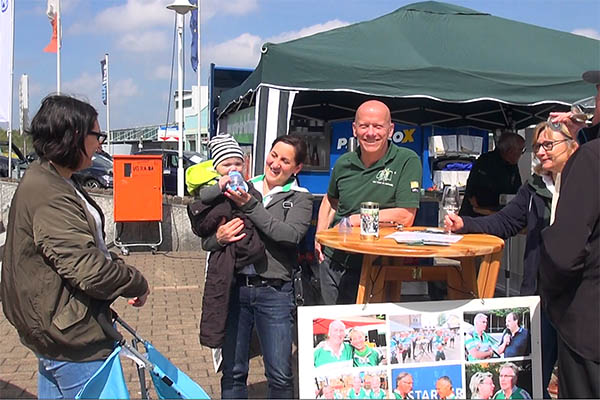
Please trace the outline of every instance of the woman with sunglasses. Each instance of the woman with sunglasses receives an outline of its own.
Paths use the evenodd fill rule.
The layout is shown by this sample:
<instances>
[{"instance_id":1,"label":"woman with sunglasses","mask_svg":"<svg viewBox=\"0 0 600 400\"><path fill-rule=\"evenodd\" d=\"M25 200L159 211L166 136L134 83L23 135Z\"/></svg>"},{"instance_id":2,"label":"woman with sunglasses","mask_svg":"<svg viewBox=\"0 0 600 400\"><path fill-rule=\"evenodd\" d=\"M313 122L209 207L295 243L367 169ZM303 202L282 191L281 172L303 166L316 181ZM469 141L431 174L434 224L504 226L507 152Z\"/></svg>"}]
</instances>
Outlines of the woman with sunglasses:
<instances>
[{"instance_id":1,"label":"woman with sunglasses","mask_svg":"<svg viewBox=\"0 0 600 400\"><path fill-rule=\"evenodd\" d=\"M141 307L145 302L149 293L148 283L141 273L108 251L104 238L104 219L101 209L73 178L73 173L91 166L93 154L99 149L106 136L100 132L96 111L91 105L67 96L54 95L45 97L39 110L33 119L29 130L38 159L29 166L13 197L9 215L0 286L0 291L4 313L17 330L23 344L34 352L38 359L38 398L73 398L113 351L116 342L103 329L106 325L99 322L103 319L110 324L110 305L117 297L126 297L132 306Z\"/></svg>"},{"instance_id":2,"label":"woman with sunglasses","mask_svg":"<svg viewBox=\"0 0 600 400\"><path fill-rule=\"evenodd\" d=\"M452 214L445 215L445 229L460 233L487 233L506 239L515 235L525 228L527 229L524 263L523 280L520 291L522 296L538 294L538 283L541 235L542 230L552 223L554 211L558 199L560 174L568 159L577 149L579 145L565 125L542 122L535 127L533 135L532 149L539 163L534 169L534 174L521 187L512 201L495 214L483 217L462 217ZM556 333L543 311L542 316L542 353L544 398L550 398L547 388L556 359Z\"/></svg>"}]
</instances>

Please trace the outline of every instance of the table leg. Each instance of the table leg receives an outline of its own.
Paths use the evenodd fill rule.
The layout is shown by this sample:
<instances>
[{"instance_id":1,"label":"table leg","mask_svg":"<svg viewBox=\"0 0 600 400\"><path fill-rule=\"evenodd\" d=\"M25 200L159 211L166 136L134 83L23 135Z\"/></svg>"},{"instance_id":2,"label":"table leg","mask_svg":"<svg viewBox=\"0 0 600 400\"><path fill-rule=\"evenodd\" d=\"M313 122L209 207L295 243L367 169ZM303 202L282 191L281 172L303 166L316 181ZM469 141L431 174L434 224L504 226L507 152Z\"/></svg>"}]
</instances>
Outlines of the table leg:
<instances>
[{"instance_id":1,"label":"table leg","mask_svg":"<svg viewBox=\"0 0 600 400\"><path fill-rule=\"evenodd\" d=\"M469 299L477 295L477 290L476 267L474 259L471 257L465 257L460 260L460 270L452 267L447 267L448 299L452 300L457 299Z\"/></svg>"},{"instance_id":2,"label":"table leg","mask_svg":"<svg viewBox=\"0 0 600 400\"><path fill-rule=\"evenodd\" d=\"M477 280L478 292L480 298L491 298L494 296L500 265L502 254L502 249L501 251L484 256L480 266L479 276Z\"/></svg>"},{"instance_id":3,"label":"table leg","mask_svg":"<svg viewBox=\"0 0 600 400\"><path fill-rule=\"evenodd\" d=\"M363 260L359 285L357 293L356 304L365 304L367 301L372 302L380 302L383 298L384 293L383 289L385 278L380 266L374 266L373 263L377 256L365 254L363 256Z\"/></svg>"}]
</instances>

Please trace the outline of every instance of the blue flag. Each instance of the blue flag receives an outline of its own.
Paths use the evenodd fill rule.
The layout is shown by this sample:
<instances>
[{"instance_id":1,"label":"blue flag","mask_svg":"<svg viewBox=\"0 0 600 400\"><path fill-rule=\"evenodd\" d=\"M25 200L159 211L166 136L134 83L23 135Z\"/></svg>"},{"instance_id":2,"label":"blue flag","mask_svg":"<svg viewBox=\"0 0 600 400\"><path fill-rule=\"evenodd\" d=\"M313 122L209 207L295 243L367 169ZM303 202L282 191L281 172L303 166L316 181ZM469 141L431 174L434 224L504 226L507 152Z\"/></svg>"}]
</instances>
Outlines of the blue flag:
<instances>
[{"instance_id":1,"label":"blue flag","mask_svg":"<svg viewBox=\"0 0 600 400\"><path fill-rule=\"evenodd\" d=\"M100 61L101 66L102 82L102 89L101 93L102 97L102 101L104 105L107 105L107 90L108 78L107 69L108 67L106 62L106 58Z\"/></svg>"},{"instance_id":2,"label":"blue flag","mask_svg":"<svg viewBox=\"0 0 600 400\"><path fill-rule=\"evenodd\" d=\"M192 33L191 50L191 64L194 71L197 71L198 61L198 30L197 32L198 24L198 11L196 8L192 13L190 20L190 28ZM190 0L191 5L197 5L197 0Z\"/></svg>"}]
</instances>

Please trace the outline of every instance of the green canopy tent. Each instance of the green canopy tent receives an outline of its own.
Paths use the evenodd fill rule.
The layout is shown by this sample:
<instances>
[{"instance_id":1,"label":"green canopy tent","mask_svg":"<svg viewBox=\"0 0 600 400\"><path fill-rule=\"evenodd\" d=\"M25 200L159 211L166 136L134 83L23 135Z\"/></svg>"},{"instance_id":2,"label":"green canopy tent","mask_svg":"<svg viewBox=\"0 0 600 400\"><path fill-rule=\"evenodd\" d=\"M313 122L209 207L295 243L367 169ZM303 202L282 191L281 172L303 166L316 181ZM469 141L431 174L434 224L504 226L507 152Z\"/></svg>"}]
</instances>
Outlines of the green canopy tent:
<instances>
[{"instance_id":1,"label":"green canopy tent","mask_svg":"<svg viewBox=\"0 0 600 400\"><path fill-rule=\"evenodd\" d=\"M239 86L222 93L217 112L220 120L232 111L256 104L257 126L255 140L256 172L261 172L265 143L287 132L291 114L326 121L352 119L357 106L367 98L377 97L385 101L391 108L394 121L411 125L456 127L471 126L486 129L504 128L519 129L545 119L550 110L563 109L575 101L594 95L595 88L581 79L582 72L591 69L600 69L600 41L580 36L497 17L470 9L444 3L429 1L409 5L370 21L358 23L280 44L267 43L263 45L261 59L254 72Z\"/></svg>"}]
</instances>

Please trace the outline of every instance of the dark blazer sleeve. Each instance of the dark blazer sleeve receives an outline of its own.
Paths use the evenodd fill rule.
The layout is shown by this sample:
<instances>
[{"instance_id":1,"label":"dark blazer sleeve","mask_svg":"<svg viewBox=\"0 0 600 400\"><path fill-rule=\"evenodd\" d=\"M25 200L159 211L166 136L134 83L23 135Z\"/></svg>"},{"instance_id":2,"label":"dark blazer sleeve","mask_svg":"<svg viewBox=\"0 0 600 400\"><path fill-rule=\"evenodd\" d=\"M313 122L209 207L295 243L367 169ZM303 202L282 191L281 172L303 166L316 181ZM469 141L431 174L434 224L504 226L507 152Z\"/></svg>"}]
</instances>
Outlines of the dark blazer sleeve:
<instances>
[{"instance_id":1,"label":"dark blazer sleeve","mask_svg":"<svg viewBox=\"0 0 600 400\"><path fill-rule=\"evenodd\" d=\"M463 217L464 227L457 233L485 233L494 235L505 239L514 236L524 228L527 224L527 214L531 195L526 183L520 187L515 197L504 207L498 212L489 216L477 217ZM467 199L462 201L468 201Z\"/></svg>"},{"instance_id":2,"label":"dark blazer sleeve","mask_svg":"<svg viewBox=\"0 0 600 400\"><path fill-rule=\"evenodd\" d=\"M542 232L542 258L541 263L546 271L550 272L554 279L546 282L558 290L563 286L565 278L569 279L576 276L585 265L585 261L590 251L589 240L591 233L597 228L600 202L600 163L598 152L594 153L589 145L600 147L600 141L596 139L580 148L567 163L562 173L560 193L554 223Z\"/></svg>"}]
</instances>

